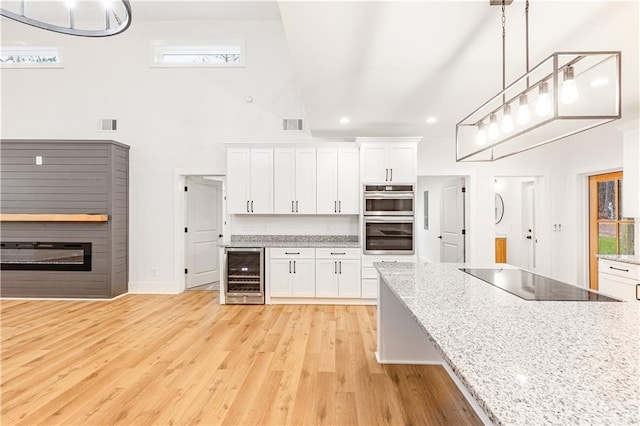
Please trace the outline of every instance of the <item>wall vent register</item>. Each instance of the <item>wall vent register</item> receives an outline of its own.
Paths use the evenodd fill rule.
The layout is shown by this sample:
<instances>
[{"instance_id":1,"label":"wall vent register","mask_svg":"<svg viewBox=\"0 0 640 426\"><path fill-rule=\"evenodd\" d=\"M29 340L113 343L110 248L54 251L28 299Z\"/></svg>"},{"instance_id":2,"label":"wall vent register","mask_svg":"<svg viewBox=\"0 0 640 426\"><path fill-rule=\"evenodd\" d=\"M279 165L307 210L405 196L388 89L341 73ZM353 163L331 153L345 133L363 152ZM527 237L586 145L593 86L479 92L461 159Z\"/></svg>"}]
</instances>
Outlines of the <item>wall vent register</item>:
<instances>
[{"instance_id":1,"label":"wall vent register","mask_svg":"<svg viewBox=\"0 0 640 426\"><path fill-rule=\"evenodd\" d=\"M2 242L0 245L0 270L16 270L33 271L37 270L60 271L91 271L92 267L92 243L84 243L45 242Z\"/></svg>"}]
</instances>

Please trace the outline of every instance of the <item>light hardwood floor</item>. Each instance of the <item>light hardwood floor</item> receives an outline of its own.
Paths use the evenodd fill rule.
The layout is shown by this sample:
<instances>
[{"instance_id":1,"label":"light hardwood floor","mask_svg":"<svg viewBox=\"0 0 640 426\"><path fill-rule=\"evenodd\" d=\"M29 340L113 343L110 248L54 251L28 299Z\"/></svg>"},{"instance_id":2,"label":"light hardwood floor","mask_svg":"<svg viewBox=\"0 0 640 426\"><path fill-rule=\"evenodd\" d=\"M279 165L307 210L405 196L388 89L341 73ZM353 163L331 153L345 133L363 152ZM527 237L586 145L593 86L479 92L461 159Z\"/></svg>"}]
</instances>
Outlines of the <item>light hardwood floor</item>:
<instances>
[{"instance_id":1,"label":"light hardwood floor","mask_svg":"<svg viewBox=\"0 0 640 426\"><path fill-rule=\"evenodd\" d=\"M113 301L0 301L2 334L2 394L1 425L67 424L107 424L164 425L177 424L282 425L287 424L376 425L481 424L442 366L380 366L375 361L375 307L353 306L267 306L219 306L216 292L186 292L179 295L128 295Z\"/></svg>"}]
</instances>

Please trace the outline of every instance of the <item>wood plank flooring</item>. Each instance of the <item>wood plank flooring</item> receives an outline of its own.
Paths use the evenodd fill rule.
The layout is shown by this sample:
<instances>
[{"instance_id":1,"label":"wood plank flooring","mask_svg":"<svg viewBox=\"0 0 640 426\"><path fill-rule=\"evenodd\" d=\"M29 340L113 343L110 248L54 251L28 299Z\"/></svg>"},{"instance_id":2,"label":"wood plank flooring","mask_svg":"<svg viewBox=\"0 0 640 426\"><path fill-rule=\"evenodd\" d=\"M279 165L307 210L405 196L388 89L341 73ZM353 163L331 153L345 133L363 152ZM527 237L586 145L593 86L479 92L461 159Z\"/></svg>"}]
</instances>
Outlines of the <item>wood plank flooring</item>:
<instances>
[{"instance_id":1,"label":"wood plank flooring","mask_svg":"<svg viewBox=\"0 0 640 426\"><path fill-rule=\"evenodd\" d=\"M187 292L177 295L127 295L113 301L39 301L1 300L1 425L63 424L68 425L108 425L113 424L148 425L209 424L238 425L475 425L481 423L443 368L438 366L381 366L375 362L376 332L376 307L299 305L219 306L217 292Z\"/></svg>"}]
</instances>

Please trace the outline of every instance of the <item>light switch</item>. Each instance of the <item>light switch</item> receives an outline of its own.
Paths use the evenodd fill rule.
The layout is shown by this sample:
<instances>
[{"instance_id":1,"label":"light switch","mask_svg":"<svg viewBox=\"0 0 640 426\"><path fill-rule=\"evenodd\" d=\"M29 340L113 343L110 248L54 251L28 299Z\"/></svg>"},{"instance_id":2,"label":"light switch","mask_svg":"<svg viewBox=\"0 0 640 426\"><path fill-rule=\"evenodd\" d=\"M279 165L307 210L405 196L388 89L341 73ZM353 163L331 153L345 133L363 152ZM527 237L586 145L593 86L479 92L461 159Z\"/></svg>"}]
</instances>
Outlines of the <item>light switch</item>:
<instances>
[{"instance_id":1,"label":"light switch","mask_svg":"<svg viewBox=\"0 0 640 426\"><path fill-rule=\"evenodd\" d=\"M43 165L43 160L42 156L36 156L36 165Z\"/></svg>"}]
</instances>

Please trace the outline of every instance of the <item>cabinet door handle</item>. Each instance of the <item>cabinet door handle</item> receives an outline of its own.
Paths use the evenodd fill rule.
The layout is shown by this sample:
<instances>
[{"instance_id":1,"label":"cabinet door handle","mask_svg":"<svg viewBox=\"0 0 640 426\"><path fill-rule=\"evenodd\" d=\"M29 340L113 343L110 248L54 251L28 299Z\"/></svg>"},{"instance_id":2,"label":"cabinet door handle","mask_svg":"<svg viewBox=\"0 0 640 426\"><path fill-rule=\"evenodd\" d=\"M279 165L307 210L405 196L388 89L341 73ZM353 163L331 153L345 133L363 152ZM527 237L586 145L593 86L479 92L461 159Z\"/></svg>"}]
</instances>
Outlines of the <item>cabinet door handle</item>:
<instances>
[{"instance_id":1,"label":"cabinet door handle","mask_svg":"<svg viewBox=\"0 0 640 426\"><path fill-rule=\"evenodd\" d=\"M636 299L639 300L640 300L640 283L636 284Z\"/></svg>"},{"instance_id":2,"label":"cabinet door handle","mask_svg":"<svg viewBox=\"0 0 640 426\"><path fill-rule=\"evenodd\" d=\"M341 271L341 261L339 261L339 274L343 273Z\"/></svg>"},{"instance_id":3,"label":"cabinet door handle","mask_svg":"<svg viewBox=\"0 0 640 426\"><path fill-rule=\"evenodd\" d=\"M292 267L292 261L289 261L289 272L291 275Z\"/></svg>"},{"instance_id":4,"label":"cabinet door handle","mask_svg":"<svg viewBox=\"0 0 640 426\"><path fill-rule=\"evenodd\" d=\"M337 261L334 261L334 274L337 274Z\"/></svg>"},{"instance_id":5,"label":"cabinet door handle","mask_svg":"<svg viewBox=\"0 0 640 426\"><path fill-rule=\"evenodd\" d=\"M298 202L296 199L295 204L295 210L297 214L299 211L298 206Z\"/></svg>"},{"instance_id":6,"label":"cabinet door handle","mask_svg":"<svg viewBox=\"0 0 640 426\"><path fill-rule=\"evenodd\" d=\"M389 170L387 167L385 170L385 181L388 181Z\"/></svg>"},{"instance_id":7,"label":"cabinet door handle","mask_svg":"<svg viewBox=\"0 0 640 426\"><path fill-rule=\"evenodd\" d=\"M293 261L293 272L295 275L296 271L296 261Z\"/></svg>"},{"instance_id":8,"label":"cabinet door handle","mask_svg":"<svg viewBox=\"0 0 640 426\"><path fill-rule=\"evenodd\" d=\"M286 255L300 255L300 252L285 252Z\"/></svg>"},{"instance_id":9,"label":"cabinet door handle","mask_svg":"<svg viewBox=\"0 0 640 426\"><path fill-rule=\"evenodd\" d=\"M625 272L629 272L629 269L618 268L611 266L608 267L611 269Z\"/></svg>"},{"instance_id":10,"label":"cabinet door handle","mask_svg":"<svg viewBox=\"0 0 640 426\"><path fill-rule=\"evenodd\" d=\"M294 202L292 199L291 204L291 211L293 214L294 210Z\"/></svg>"},{"instance_id":11,"label":"cabinet door handle","mask_svg":"<svg viewBox=\"0 0 640 426\"><path fill-rule=\"evenodd\" d=\"M341 202L339 199L338 204L338 212L341 212Z\"/></svg>"},{"instance_id":12,"label":"cabinet door handle","mask_svg":"<svg viewBox=\"0 0 640 426\"><path fill-rule=\"evenodd\" d=\"M389 181L393 181L393 170L392 168L388 170L390 170L390 177Z\"/></svg>"},{"instance_id":13,"label":"cabinet door handle","mask_svg":"<svg viewBox=\"0 0 640 426\"><path fill-rule=\"evenodd\" d=\"M246 208L247 212L250 212L249 205L250 201L247 201L247 207Z\"/></svg>"},{"instance_id":14,"label":"cabinet door handle","mask_svg":"<svg viewBox=\"0 0 640 426\"><path fill-rule=\"evenodd\" d=\"M331 255L346 255L346 252L331 252Z\"/></svg>"},{"instance_id":15,"label":"cabinet door handle","mask_svg":"<svg viewBox=\"0 0 640 426\"><path fill-rule=\"evenodd\" d=\"M334 213L337 213L337 201L334 201Z\"/></svg>"},{"instance_id":16,"label":"cabinet door handle","mask_svg":"<svg viewBox=\"0 0 640 426\"><path fill-rule=\"evenodd\" d=\"M253 207L254 201L251 201L251 212L254 212L254 208Z\"/></svg>"}]
</instances>

